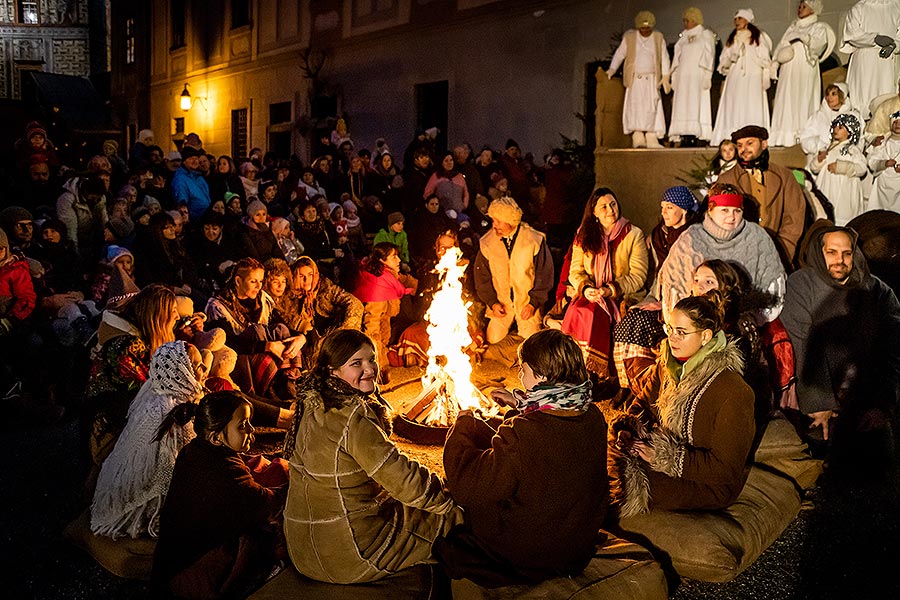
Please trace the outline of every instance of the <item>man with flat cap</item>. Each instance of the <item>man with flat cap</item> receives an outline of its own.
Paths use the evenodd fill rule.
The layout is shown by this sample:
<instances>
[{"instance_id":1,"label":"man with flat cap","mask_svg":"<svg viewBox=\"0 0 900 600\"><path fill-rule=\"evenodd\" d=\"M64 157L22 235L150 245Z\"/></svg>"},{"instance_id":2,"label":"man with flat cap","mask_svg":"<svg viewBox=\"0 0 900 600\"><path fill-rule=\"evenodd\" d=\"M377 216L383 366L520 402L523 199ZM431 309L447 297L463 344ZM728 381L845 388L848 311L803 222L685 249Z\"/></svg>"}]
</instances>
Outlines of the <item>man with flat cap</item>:
<instances>
[{"instance_id":1,"label":"man with flat cap","mask_svg":"<svg viewBox=\"0 0 900 600\"><path fill-rule=\"evenodd\" d=\"M806 206L802 190L790 170L782 166L769 162L768 141L768 131L763 127L748 125L732 133L731 138L737 147L738 165L720 175L717 182L732 184L742 192L753 197L755 206L747 208L747 220L752 220L757 216L753 214L758 211L759 223L773 237L786 265L790 265L794 258L798 243L803 233Z\"/></svg>"}]
</instances>

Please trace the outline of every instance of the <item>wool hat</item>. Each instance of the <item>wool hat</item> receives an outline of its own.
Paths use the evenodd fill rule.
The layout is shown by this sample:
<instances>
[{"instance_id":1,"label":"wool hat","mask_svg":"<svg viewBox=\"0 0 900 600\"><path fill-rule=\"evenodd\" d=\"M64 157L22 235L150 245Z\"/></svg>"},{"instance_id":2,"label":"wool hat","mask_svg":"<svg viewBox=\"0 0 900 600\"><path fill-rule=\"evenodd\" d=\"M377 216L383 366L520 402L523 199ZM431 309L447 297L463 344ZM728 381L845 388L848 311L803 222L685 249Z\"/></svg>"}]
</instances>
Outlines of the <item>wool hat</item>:
<instances>
[{"instance_id":1,"label":"wool hat","mask_svg":"<svg viewBox=\"0 0 900 600\"><path fill-rule=\"evenodd\" d=\"M132 253L129 249L116 245L111 245L107 247L106 257L106 261L108 264L112 264L119 258L123 256L130 256L134 258Z\"/></svg>"},{"instance_id":2,"label":"wool hat","mask_svg":"<svg viewBox=\"0 0 900 600\"><path fill-rule=\"evenodd\" d=\"M182 155L180 152L176 151L171 151L165 155L165 161L169 161L182 160Z\"/></svg>"},{"instance_id":3,"label":"wool hat","mask_svg":"<svg viewBox=\"0 0 900 600\"><path fill-rule=\"evenodd\" d=\"M655 27L656 23L656 19L654 14L650 11L642 10L635 15L634 23L636 28L647 27Z\"/></svg>"},{"instance_id":4,"label":"wool hat","mask_svg":"<svg viewBox=\"0 0 900 600\"><path fill-rule=\"evenodd\" d=\"M512 147L520 148L519 144L514 140L514 139L510 138L506 140L505 149L508 149L507 150Z\"/></svg>"},{"instance_id":5,"label":"wool hat","mask_svg":"<svg viewBox=\"0 0 900 600\"><path fill-rule=\"evenodd\" d=\"M46 129L42 126L36 123L30 124L25 137L29 140L35 135L42 135L46 140L47 136Z\"/></svg>"},{"instance_id":6,"label":"wool hat","mask_svg":"<svg viewBox=\"0 0 900 600\"><path fill-rule=\"evenodd\" d=\"M391 212L387 217L389 227L399 222L404 222L405 218L401 212Z\"/></svg>"},{"instance_id":7,"label":"wool hat","mask_svg":"<svg viewBox=\"0 0 900 600\"><path fill-rule=\"evenodd\" d=\"M181 155L181 159L185 160L189 158L198 157L204 154L201 149L192 146L186 145L182 147Z\"/></svg>"},{"instance_id":8,"label":"wool hat","mask_svg":"<svg viewBox=\"0 0 900 600\"><path fill-rule=\"evenodd\" d=\"M251 218L261 211L267 211L266 205L261 201L257 199L253 201L248 205L246 213Z\"/></svg>"},{"instance_id":9,"label":"wool hat","mask_svg":"<svg viewBox=\"0 0 900 600\"><path fill-rule=\"evenodd\" d=\"M735 18L740 17L746 20L751 23L754 21L755 17L753 10L749 8L742 8L737 11L734 16Z\"/></svg>"},{"instance_id":10,"label":"wool hat","mask_svg":"<svg viewBox=\"0 0 900 600\"><path fill-rule=\"evenodd\" d=\"M134 230L134 222L129 218L117 217L109 220L106 226L110 229L111 232L119 239L128 237Z\"/></svg>"},{"instance_id":11,"label":"wool hat","mask_svg":"<svg viewBox=\"0 0 900 600\"><path fill-rule=\"evenodd\" d=\"M120 307L128 300L139 293L140 289L129 275L120 267L113 269L108 287L108 296L106 308L115 310Z\"/></svg>"},{"instance_id":12,"label":"wool hat","mask_svg":"<svg viewBox=\"0 0 900 600\"><path fill-rule=\"evenodd\" d=\"M822 0L802 0L802 2L806 4L813 12L813 13L817 15L821 14L823 8L823 4Z\"/></svg>"},{"instance_id":13,"label":"wool hat","mask_svg":"<svg viewBox=\"0 0 900 600\"><path fill-rule=\"evenodd\" d=\"M512 197L502 197L493 201L488 208L488 214L491 218L516 227L521 221L523 211Z\"/></svg>"},{"instance_id":14,"label":"wool hat","mask_svg":"<svg viewBox=\"0 0 900 600\"><path fill-rule=\"evenodd\" d=\"M702 11L698 8L694 7L690 7L685 9L682 15L683 19L688 19L694 21L697 25L701 25L704 23L704 19Z\"/></svg>"},{"instance_id":15,"label":"wool hat","mask_svg":"<svg viewBox=\"0 0 900 600\"><path fill-rule=\"evenodd\" d=\"M161 204L158 199L148 195L149 196L145 196L142 206L149 211L152 206L156 206L160 211L162 208Z\"/></svg>"},{"instance_id":16,"label":"wool hat","mask_svg":"<svg viewBox=\"0 0 900 600\"><path fill-rule=\"evenodd\" d=\"M747 125L735 131L731 135L732 142L737 143L738 140L746 138L757 138L761 140L768 140L769 134L766 128L755 125Z\"/></svg>"},{"instance_id":17,"label":"wool hat","mask_svg":"<svg viewBox=\"0 0 900 600\"><path fill-rule=\"evenodd\" d=\"M138 141L142 143L146 143L148 139L149 140L155 138L153 131L149 129L144 129L139 132L138 137Z\"/></svg>"},{"instance_id":18,"label":"wool hat","mask_svg":"<svg viewBox=\"0 0 900 600\"><path fill-rule=\"evenodd\" d=\"M10 206L0 211L0 227L1 227L9 232L12 231L16 223L23 221L33 221L33 215L25 208L18 206Z\"/></svg>"},{"instance_id":19,"label":"wool hat","mask_svg":"<svg viewBox=\"0 0 900 600\"><path fill-rule=\"evenodd\" d=\"M62 240L67 239L67 227L61 220L54 218L48 218L41 223L41 234L47 230L53 230L60 234Z\"/></svg>"},{"instance_id":20,"label":"wool hat","mask_svg":"<svg viewBox=\"0 0 900 600\"><path fill-rule=\"evenodd\" d=\"M675 186L667 189L663 194L662 201L670 203L689 212L696 212L698 208L698 203L695 197L688 187L684 186Z\"/></svg>"},{"instance_id":21,"label":"wool hat","mask_svg":"<svg viewBox=\"0 0 900 600\"><path fill-rule=\"evenodd\" d=\"M185 147L193 147L199 149L203 146L200 138L198 134L194 132L191 132L185 137L184 142Z\"/></svg>"},{"instance_id":22,"label":"wool hat","mask_svg":"<svg viewBox=\"0 0 900 600\"><path fill-rule=\"evenodd\" d=\"M225 192L223 196L223 200L226 205L230 203L231 200L237 197L238 198L240 197L239 194L233 192L227 191L229 192Z\"/></svg>"}]
</instances>

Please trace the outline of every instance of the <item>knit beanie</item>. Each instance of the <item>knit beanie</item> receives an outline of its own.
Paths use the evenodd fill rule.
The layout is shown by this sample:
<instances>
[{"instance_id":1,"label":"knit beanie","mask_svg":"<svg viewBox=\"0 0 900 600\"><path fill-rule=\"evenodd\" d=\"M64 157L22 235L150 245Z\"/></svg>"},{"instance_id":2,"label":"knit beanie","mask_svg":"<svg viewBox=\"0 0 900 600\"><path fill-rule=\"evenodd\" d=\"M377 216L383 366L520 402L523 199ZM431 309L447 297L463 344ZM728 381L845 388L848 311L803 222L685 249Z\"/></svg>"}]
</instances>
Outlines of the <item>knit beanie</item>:
<instances>
[{"instance_id":1,"label":"knit beanie","mask_svg":"<svg viewBox=\"0 0 900 600\"><path fill-rule=\"evenodd\" d=\"M514 147L519 148L519 146L517 142L511 138L509 138L506 142L505 149L510 149L508 148Z\"/></svg>"},{"instance_id":2,"label":"knit beanie","mask_svg":"<svg viewBox=\"0 0 900 600\"><path fill-rule=\"evenodd\" d=\"M389 227L394 225L396 223L405 221L403 214L400 212L393 212L388 215L388 223Z\"/></svg>"},{"instance_id":3,"label":"knit beanie","mask_svg":"<svg viewBox=\"0 0 900 600\"><path fill-rule=\"evenodd\" d=\"M47 230L53 230L60 234L62 240L67 239L67 227L61 220L54 218L50 218L43 221L41 225L41 234Z\"/></svg>"},{"instance_id":4,"label":"knit beanie","mask_svg":"<svg viewBox=\"0 0 900 600\"><path fill-rule=\"evenodd\" d=\"M109 220L106 226L118 239L126 238L133 233L135 226L132 219L125 217L117 217Z\"/></svg>"},{"instance_id":5,"label":"knit beanie","mask_svg":"<svg viewBox=\"0 0 900 600\"><path fill-rule=\"evenodd\" d=\"M134 259L132 252L126 248L116 245L111 245L107 248L106 257L106 261L108 264L112 264L119 258L123 256L130 256Z\"/></svg>"},{"instance_id":6,"label":"knit beanie","mask_svg":"<svg viewBox=\"0 0 900 600\"><path fill-rule=\"evenodd\" d=\"M675 186L667 189L663 194L662 201L670 203L689 212L696 212L698 208L698 202L690 190L685 186Z\"/></svg>"},{"instance_id":7,"label":"knit beanie","mask_svg":"<svg viewBox=\"0 0 900 600\"><path fill-rule=\"evenodd\" d=\"M636 28L647 27L653 28L656 24L656 19L654 14L649 11L644 10L637 13L635 17L634 22Z\"/></svg>"},{"instance_id":8,"label":"knit beanie","mask_svg":"<svg viewBox=\"0 0 900 600\"><path fill-rule=\"evenodd\" d=\"M0 227L1 227L9 232L13 231L15 224L22 221L33 221L33 215L25 208L18 206L10 206L0 211Z\"/></svg>"},{"instance_id":9,"label":"knit beanie","mask_svg":"<svg viewBox=\"0 0 900 600\"><path fill-rule=\"evenodd\" d=\"M511 197L502 197L493 201L488 208L488 214L491 218L516 227L521 221L523 212L516 202Z\"/></svg>"},{"instance_id":10,"label":"knit beanie","mask_svg":"<svg viewBox=\"0 0 900 600\"><path fill-rule=\"evenodd\" d=\"M144 129L139 132L138 137L138 141L145 144L149 140L155 137L153 131L149 129Z\"/></svg>"},{"instance_id":11,"label":"knit beanie","mask_svg":"<svg viewBox=\"0 0 900 600\"><path fill-rule=\"evenodd\" d=\"M802 0L813 12L813 13L817 15L821 14L823 8L823 4L822 0Z\"/></svg>"},{"instance_id":12,"label":"knit beanie","mask_svg":"<svg viewBox=\"0 0 900 600\"><path fill-rule=\"evenodd\" d=\"M251 218L259 212L262 211L267 211L266 205L261 201L257 199L253 201L248 205L246 213Z\"/></svg>"},{"instance_id":13,"label":"knit beanie","mask_svg":"<svg viewBox=\"0 0 900 600\"><path fill-rule=\"evenodd\" d=\"M699 8L693 7L688 7L683 13L683 19L688 19L694 22L698 25L702 25L704 23L704 19L703 14Z\"/></svg>"},{"instance_id":14,"label":"knit beanie","mask_svg":"<svg viewBox=\"0 0 900 600\"><path fill-rule=\"evenodd\" d=\"M738 10L735 14L735 18L740 17L746 20L751 23L754 21L755 17L753 10L749 8L743 8Z\"/></svg>"}]
</instances>

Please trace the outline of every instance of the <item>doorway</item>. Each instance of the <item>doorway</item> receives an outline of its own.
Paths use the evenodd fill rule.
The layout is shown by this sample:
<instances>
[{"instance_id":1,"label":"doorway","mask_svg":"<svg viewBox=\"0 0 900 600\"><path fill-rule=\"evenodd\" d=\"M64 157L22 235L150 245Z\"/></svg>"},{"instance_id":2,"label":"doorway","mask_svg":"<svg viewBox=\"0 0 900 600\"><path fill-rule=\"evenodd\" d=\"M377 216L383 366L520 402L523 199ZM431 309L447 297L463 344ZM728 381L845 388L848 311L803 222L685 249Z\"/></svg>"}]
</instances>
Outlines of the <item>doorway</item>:
<instances>
[{"instance_id":1,"label":"doorway","mask_svg":"<svg viewBox=\"0 0 900 600\"><path fill-rule=\"evenodd\" d=\"M440 153L447 149L448 137L448 106L449 84L447 80L432 82L415 85L416 119L416 127L421 130L426 130L433 127L437 127L439 131L435 141L435 152Z\"/></svg>"}]
</instances>

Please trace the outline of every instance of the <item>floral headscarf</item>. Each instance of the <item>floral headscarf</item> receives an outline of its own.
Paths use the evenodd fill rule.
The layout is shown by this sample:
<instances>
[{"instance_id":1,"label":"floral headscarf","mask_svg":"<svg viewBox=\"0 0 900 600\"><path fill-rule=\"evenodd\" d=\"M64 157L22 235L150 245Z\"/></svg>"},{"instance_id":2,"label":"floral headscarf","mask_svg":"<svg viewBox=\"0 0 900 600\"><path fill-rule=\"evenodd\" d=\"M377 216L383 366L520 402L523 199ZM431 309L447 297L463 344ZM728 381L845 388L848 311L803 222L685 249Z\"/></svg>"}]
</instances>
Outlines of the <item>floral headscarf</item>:
<instances>
[{"instance_id":1,"label":"floral headscarf","mask_svg":"<svg viewBox=\"0 0 900 600\"><path fill-rule=\"evenodd\" d=\"M844 113L839 115L832 121L831 128L832 135L835 128L839 126L846 128L850 135L848 142L840 151L841 156L848 154L850 147L859 143L861 131L861 126L857 117L849 113Z\"/></svg>"}]
</instances>

